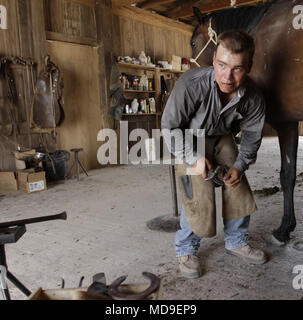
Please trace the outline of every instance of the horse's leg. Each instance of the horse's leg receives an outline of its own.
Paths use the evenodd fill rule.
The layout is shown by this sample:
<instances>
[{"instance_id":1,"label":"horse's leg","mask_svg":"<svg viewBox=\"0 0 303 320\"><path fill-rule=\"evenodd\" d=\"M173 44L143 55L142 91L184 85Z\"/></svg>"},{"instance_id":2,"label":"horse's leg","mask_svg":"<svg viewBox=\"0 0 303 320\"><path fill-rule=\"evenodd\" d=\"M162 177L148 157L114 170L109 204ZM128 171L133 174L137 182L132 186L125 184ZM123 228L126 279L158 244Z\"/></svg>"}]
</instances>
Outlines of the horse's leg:
<instances>
[{"instance_id":1,"label":"horse's leg","mask_svg":"<svg viewBox=\"0 0 303 320\"><path fill-rule=\"evenodd\" d=\"M293 122L291 123L287 123L279 124L279 127L276 128L278 132L281 156L281 163L280 180L283 192L284 198L284 214L282 219L281 226L273 232L274 237L281 242L285 242L289 240L289 233L295 229L296 225L296 221L294 209L294 201L293 197L296 178L296 164L297 160L298 138L298 122Z\"/></svg>"}]
</instances>

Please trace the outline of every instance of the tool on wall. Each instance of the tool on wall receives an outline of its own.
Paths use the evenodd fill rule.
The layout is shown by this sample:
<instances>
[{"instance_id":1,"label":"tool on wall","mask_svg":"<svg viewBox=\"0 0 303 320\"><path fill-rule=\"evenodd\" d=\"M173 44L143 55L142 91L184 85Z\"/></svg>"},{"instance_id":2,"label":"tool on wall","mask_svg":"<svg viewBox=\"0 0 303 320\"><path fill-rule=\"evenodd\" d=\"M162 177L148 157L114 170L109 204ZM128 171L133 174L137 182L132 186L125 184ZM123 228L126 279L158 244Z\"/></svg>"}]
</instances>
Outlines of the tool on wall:
<instances>
[{"instance_id":1,"label":"tool on wall","mask_svg":"<svg viewBox=\"0 0 303 320\"><path fill-rule=\"evenodd\" d=\"M0 134L5 137L13 136L15 146L19 145L18 144L18 135L21 133L20 130L24 121L22 114L22 107L20 104L20 97L18 93L16 81L14 74L20 67L24 67L27 71L33 69L35 62L30 59L26 59L18 57L13 57L5 56L0 58L0 80L3 80L1 86L3 89L2 96L1 94L0 99L4 102L0 105L1 111L0 124ZM29 122L29 117L27 117L26 121ZM29 131L29 124L28 129Z\"/></svg>"}]
</instances>

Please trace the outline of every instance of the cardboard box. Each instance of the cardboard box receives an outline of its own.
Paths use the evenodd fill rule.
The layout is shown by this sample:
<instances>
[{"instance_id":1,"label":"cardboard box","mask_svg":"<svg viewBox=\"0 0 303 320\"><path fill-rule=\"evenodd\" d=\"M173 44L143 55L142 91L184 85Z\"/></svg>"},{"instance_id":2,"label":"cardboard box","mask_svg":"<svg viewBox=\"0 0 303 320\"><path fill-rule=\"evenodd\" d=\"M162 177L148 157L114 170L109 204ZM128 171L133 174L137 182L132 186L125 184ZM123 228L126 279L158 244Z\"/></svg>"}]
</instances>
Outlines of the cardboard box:
<instances>
[{"instance_id":1,"label":"cardboard box","mask_svg":"<svg viewBox=\"0 0 303 320\"><path fill-rule=\"evenodd\" d=\"M21 160L25 157L32 156L36 154L36 151L34 149L23 152L15 151L14 156L15 154L15 158L16 168L17 170L21 170L26 169L26 164L24 160Z\"/></svg>"},{"instance_id":2,"label":"cardboard box","mask_svg":"<svg viewBox=\"0 0 303 320\"><path fill-rule=\"evenodd\" d=\"M28 297L28 300L113 300L113 297L103 294L94 294L87 291L89 289L86 287L80 287L82 288L60 289L49 289L45 290L41 288L39 288ZM121 284L119 287L119 291L123 292L127 292L129 294L136 294L141 292L145 290L149 287L149 284L141 284ZM160 285L158 289L154 292L149 295L145 300L164 300L163 289L163 284L160 278Z\"/></svg>"},{"instance_id":3,"label":"cardboard box","mask_svg":"<svg viewBox=\"0 0 303 320\"><path fill-rule=\"evenodd\" d=\"M35 173L33 169L28 169L26 170L18 171L18 181L19 189L26 191L28 193L38 192L42 191L47 190L45 175L45 171L36 172Z\"/></svg>"},{"instance_id":4,"label":"cardboard box","mask_svg":"<svg viewBox=\"0 0 303 320\"><path fill-rule=\"evenodd\" d=\"M171 65L172 63L172 69L177 71L181 71L182 64L181 61L182 63L182 58L180 56L172 55L172 60Z\"/></svg>"},{"instance_id":5,"label":"cardboard box","mask_svg":"<svg viewBox=\"0 0 303 320\"><path fill-rule=\"evenodd\" d=\"M16 173L13 171L10 171L6 172L0 172L0 190L18 190L18 184L16 176Z\"/></svg>"}]
</instances>

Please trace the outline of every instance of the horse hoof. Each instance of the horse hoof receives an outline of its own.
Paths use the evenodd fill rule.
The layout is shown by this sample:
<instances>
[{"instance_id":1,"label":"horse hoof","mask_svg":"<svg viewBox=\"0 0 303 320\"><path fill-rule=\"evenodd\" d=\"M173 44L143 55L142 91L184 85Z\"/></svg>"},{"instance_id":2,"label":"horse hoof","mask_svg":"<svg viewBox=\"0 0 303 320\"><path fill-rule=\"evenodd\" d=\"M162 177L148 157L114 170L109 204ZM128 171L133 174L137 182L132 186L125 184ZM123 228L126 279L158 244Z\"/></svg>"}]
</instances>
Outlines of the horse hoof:
<instances>
[{"instance_id":1,"label":"horse hoof","mask_svg":"<svg viewBox=\"0 0 303 320\"><path fill-rule=\"evenodd\" d=\"M273 230L272 234L275 239L276 240L282 243L283 243L283 245L287 243L290 239L289 232L281 231L280 232L280 227L279 229Z\"/></svg>"},{"instance_id":2,"label":"horse hoof","mask_svg":"<svg viewBox=\"0 0 303 320\"><path fill-rule=\"evenodd\" d=\"M281 241L277 239L273 234L271 237L271 243L278 246L285 246L286 244L286 242Z\"/></svg>"}]
</instances>

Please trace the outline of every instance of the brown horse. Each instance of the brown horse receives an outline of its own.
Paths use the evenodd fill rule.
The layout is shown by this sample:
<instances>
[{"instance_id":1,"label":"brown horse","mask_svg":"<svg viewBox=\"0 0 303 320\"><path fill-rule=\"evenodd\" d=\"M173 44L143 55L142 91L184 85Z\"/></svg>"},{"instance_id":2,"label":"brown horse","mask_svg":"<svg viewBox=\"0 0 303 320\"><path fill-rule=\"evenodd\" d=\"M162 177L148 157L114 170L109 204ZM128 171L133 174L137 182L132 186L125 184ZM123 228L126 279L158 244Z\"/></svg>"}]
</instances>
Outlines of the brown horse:
<instances>
[{"instance_id":1,"label":"brown horse","mask_svg":"<svg viewBox=\"0 0 303 320\"><path fill-rule=\"evenodd\" d=\"M215 44L209 40L213 34L209 31L210 21L212 27L218 34L223 31L233 29L241 29L247 31L254 37L256 48L253 67L250 76L263 91L267 103L266 120L278 133L281 155L281 163L280 180L284 196L284 214L280 227L273 231L274 237L281 242L288 242L290 232L294 231L296 224L293 196L296 178L296 168L298 141L298 121L303 120L303 30L295 27L294 20L298 15L294 9L295 5L303 5L303 0L292 1L276 0L261 6L256 6L233 8L206 15L202 15L198 9L194 8L194 12L199 22L192 36L193 58L202 53L197 60L200 65L211 65ZM201 53L201 48L206 49Z\"/></svg>"}]
</instances>

